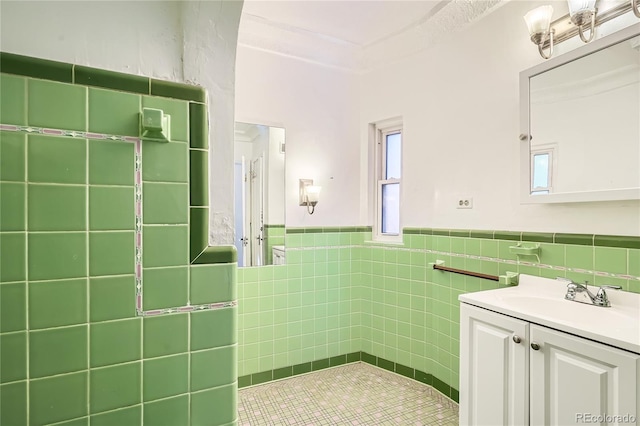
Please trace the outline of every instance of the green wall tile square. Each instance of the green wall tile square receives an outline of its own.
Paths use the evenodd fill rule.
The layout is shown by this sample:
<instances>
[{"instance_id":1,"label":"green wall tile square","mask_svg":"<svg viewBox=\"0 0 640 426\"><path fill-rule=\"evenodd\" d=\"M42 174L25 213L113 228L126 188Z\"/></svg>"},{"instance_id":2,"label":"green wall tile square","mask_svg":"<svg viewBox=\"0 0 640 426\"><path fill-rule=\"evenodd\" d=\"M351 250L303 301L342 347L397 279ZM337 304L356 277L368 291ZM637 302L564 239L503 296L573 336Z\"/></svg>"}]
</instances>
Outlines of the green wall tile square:
<instances>
[{"instance_id":1,"label":"green wall tile square","mask_svg":"<svg viewBox=\"0 0 640 426\"><path fill-rule=\"evenodd\" d=\"M90 372L90 410L91 414L129 406L140 402L141 362L127 364L92 370Z\"/></svg>"},{"instance_id":2,"label":"green wall tile square","mask_svg":"<svg viewBox=\"0 0 640 426\"><path fill-rule=\"evenodd\" d=\"M26 283L22 282L20 283L0 284L0 333L23 330L26 329Z\"/></svg>"},{"instance_id":3,"label":"green wall tile square","mask_svg":"<svg viewBox=\"0 0 640 426\"><path fill-rule=\"evenodd\" d=\"M82 184L86 183L86 151L87 141L82 139L36 135L29 135L27 145L28 178L31 183L36 182Z\"/></svg>"},{"instance_id":4,"label":"green wall tile square","mask_svg":"<svg viewBox=\"0 0 640 426\"><path fill-rule=\"evenodd\" d=\"M0 68L3 73L15 74L25 76L71 83L73 80L73 65L71 64L47 60L20 55L13 54L5 52L0 52Z\"/></svg>"},{"instance_id":5,"label":"green wall tile square","mask_svg":"<svg viewBox=\"0 0 640 426\"><path fill-rule=\"evenodd\" d=\"M201 206L205 207L209 205L208 188L209 188L208 167L208 152L199 150L190 150L190 199L189 204L192 206ZM270 236L275 236L275 230L267 228ZM282 229L282 235L284 238L284 229Z\"/></svg>"},{"instance_id":6,"label":"green wall tile square","mask_svg":"<svg viewBox=\"0 0 640 426\"><path fill-rule=\"evenodd\" d=\"M235 383L234 384L221 387L191 394L191 426L205 426L210 425L213 418L217 425L230 423L236 420L237 414L236 408L237 404L237 387Z\"/></svg>"},{"instance_id":7,"label":"green wall tile square","mask_svg":"<svg viewBox=\"0 0 640 426\"><path fill-rule=\"evenodd\" d=\"M188 351L188 314L173 314L162 316L144 318L143 347L143 355L145 359L155 357L174 354Z\"/></svg>"},{"instance_id":8,"label":"green wall tile square","mask_svg":"<svg viewBox=\"0 0 640 426\"><path fill-rule=\"evenodd\" d=\"M144 310L148 310L172 307L185 306L188 302L188 267L150 269L144 269L143 276L143 293L144 295L143 300Z\"/></svg>"},{"instance_id":9,"label":"green wall tile square","mask_svg":"<svg viewBox=\"0 0 640 426\"><path fill-rule=\"evenodd\" d=\"M81 231L87 229L86 219L87 213L86 186L39 185L31 183L28 188L28 225L30 231Z\"/></svg>"},{"instance_id":10,"label":"green wall tile square","mask_svg":"<svg viewBox=\"0 0 640 426\"><path fill-rule=\"evenodd\" d=\"M86 106L87 88L75 85L42 80L28 80L28 122L29 126L44 127L71 130L86 130Z\"/></svg>"},{"instance_id":11,"label":"green wall tile square","mask_svg":"<svg viewBox=\"0 0 640 426\"><path fill-rule=\"evenodd\" d=\"M0 231L23 231L26 229L25 224L25 199L26 185L22 183L16 183L4 182L0 184Z\"/></svg>"},{"instance_id":12,"label":"green wall tile square","mask_svg":"<svg viewBox=\"0 0 640 426\"><path fill-rule=\"evenodd\" d=\"M26 253L26 233L0 233L0 253L4 253L0 258L0 282L23 281L26 277L26 265L25 261Z\"/></svg>"},{"instance_id":13,"label":"green wall tile square","mask_svg":"<svg viewBox=\"0 0 640 426\"><path fill-rule=\"evenodd\" d=\"M135 253L135 234L132 230L131 232L91 232L89 238L89 268L91 276L130 274L134 273Z\"/></svg>"},{"instance_id":14,"label":"green wall tile square","mask_svg":"<svg viewBox=\"0 0 640 426\"><path fill-rule=\"evenodd\" d=\"M237 296L236 272L238 268L233 264L222 264L218 265L205 265L191 266L190 297L191 304L199 304L229 301L235 300Z\"/></svg>"},{"instance_id":15,"label":"green wall tile square","mask_svg":"<svg viewBox=\"0 0 640 426\"><path fill-rule=\"evenodd\" d=\"M135 276L127 276L90 278L90 319L92 322L126 318L135 316Z\"/></svg>"},{"instance_id":16,"label":"green wall tile square","mask_svg":"<svg viewBox=\"0 0 640 426\"><path fill-rule=\"evenodd\" d=\"M195 148L208 149L208 110L206 105L198 103L189 103L189 118L190 132L189 136L190 140L190 147Z\"/></svg>"},{"instance_id":17,"label":"green wall tile square","mask_svg":"<svg viewBox=\"0 0 640 426\"><path fill-rule=\"evenodd\" d=\"M26 125L27 121L26 100L27 93L26 86L26 78L17 76L2 74L0 78L0 121L4 124Z\"/></svg>"},{"instance_id":18,"label":"green wall tile square","mask_svg":"<svg viewBox=\"0 0 640 426\"><path fill-rule=\"evenodd\" d=\"M171 117L171 141L177 141L188 142L188 102L157 97L147 96L142 96L142 106L147 107L161 109L165 114L169 114Z\"/></svg>"},{"instance_id":19,"label":"green wall tile square","mask_svg":"<svg viewBox=\"0 0 640 426\"><path fill-rule=\"evenodd\" d=\"M196 391L220 386L233 383L237 378L237 346L228 346L209 350L196 352L191 354L191 391Z\"/></svg>"},{"instance_id":20,"label":"green wall tile square","mask_svg":"<svg viewBox=\"0 0 640 426\"><path fill-rule=\"evenodd\" d=\"M191 338L190 345L192 351L230 345L237 342L237 308L234 307L200 312L191 313Z\"/></svg>"},{"instance_id":21,"label":"green wall tile square","mask_svg":"<svg viewBox=\"0 0 640 426\"><path fill-rule=\"evenodd\" d=\"M30 280L45 280L81 277L86 276L87 251L86 242L86 233L76 232L68 233L29 233L28 239L29 243L28 264Z\"/></svg>"},{"instance_id":22,"label":"green wall tile square","mask_svg":"<svg viewBox=\"0 0 640 426\"><path fill-rule=\"evenodd\" d=\"M184 395L178 397L165 399L163 400L144 404L143 413L143 424L158 426L168 426L185 425L189 424L189 395Z\"/></svg>"},{"instance_id":23,"label":"green wall tile square","mask_svg":"<svg viewBox=\"0 0 640 426\"><path fill-rule=\"evenodd\" d=\"M99 87L127 92L145 94L149 94L150 90L150 83L149 78L140 76L87 67L78 65L74 65L74 70L75 84Z\"/></svg>"},{"instance_id":24,"label":"green wall tile square","mask_svg":"<svg viewBox=\"0 0 640 426\"><path fill-rule=\"evenodd\" d=\"M175 266L187 265L188 261L188 226L143 226L143 266L148 267Z\"/></svg>"},{"instance_id":25,"label":"green wall tile square","mask_svg":"<svg viewBox=\"0 0 640 426\"><path fill-rule=\"evenodd\" d=\"M89 229L94 230L133 230L135 227L135 196L133 187L105 187L91 186L89 189Z\"/></svg>"},{"instance_id":26,"label":"green wall tile square","mask_svg":"<svg viewBox=\"0 0 640 426\"><path fill-rule=\"evenodd\" d=\"M161 80L151 79L151 94L153 95L200 102L206 102L206 93L203 87L169 81Z\"/></svg>"},{"instance_id":27,"label":"green wall tile square","mask_svg":"<svg viewBox=\"0 0 640 426\"><path fill-rule=\"evenodd\" d=\"M136 318L119 321L113 321L95 324L91 324L90 329L90 367L95 367L104 366L138 360L141 358L142 323L140 318Z\"/></svg>"},{"instance_id":28,"label":"green wall tile square","mask_svg":"<svg viewBox=\"0 0 640 426\"><path fill-rule=\"evenodd\" d=\"M143 183L143 220L145 224L188 224L189 193L189 189L188 184Z\"/></svg>"},{"instance_id":29,"label":"green wall tile square","mask_svg":"<svg viewBox=\"0 0 640 426\"><path fill-rule=\"evenodd\" d=\"M5 425L27 425L27 381L23 381L0 386L0 424Z\"/></svg>"},{"instance_id":30,"label":"green wall tile square","mask_svg":"<svg viewBox=\"0 0 640 426\"><path fill-rule=\"evenodd\" d=\"M143 180L147 181L166 182L188 182L188 145L180 142L163 143L144 141L142 147L142 159L143 164L142 171Z\"/></svg>"},{"instance_id":31,"label":"green wall tile square","mask_svg":"<svg viewBox=\"0 0 640 426\"><path fill-rule=\"evenodd\" d=\"M142 424L142 405L139 405L128 408L95 415L92 415L90 419L91 426L138 426Z\"/></svg>"},{"instance_id":32,"label":"green wall tile square","mask_svg":"<svg viewBox=\"0 0 640 426\"><path fill-rule=\"evenodd\" d=\"M31 425L41 425L87 416L88 372L83 372L56 377L30 381L29 390L29 416Z\"/></svg>"},{"instance_id":33,"label":"green wall tile square","mask_svg":"<svg viewBox=\"0 0 640 426\"><path fill-rule=\"evenodd\" d=\"M57 281L29 282L29 330L77 324L87 322L87 279L81 279Z\"/></svg>"},{"instance_id":34,"label":"green wall tile square","mask_svg":"<svg viewBox=\"0 0 640 426\"><path fill-rule=\"evenodd\" d=\"M0 383L4 383L27 379L27 332L19 332L0 335Z\"/></svg>"},{"instance_id":35,"label":"green wall tile square","mask_svg":"<svg viewBox=\"0 0 640 426\"><path fill-rule=\"evenodd\" d=\"M566 245L565 252L566 266L570 268L578 268L588 270L592 270L594 265L593 261L594 253L594 249L592 246L574 245Z\"/></svg>"},{"instance_id":36,"label":"green wall tile square","mask_svg":"<svg viewBox=\"0 0 640 426\"><path fill-rule=\"evenodd\" d=\"M629 249L628 254L628 274L633 276L640 277L640 249Z\"/></svg>"},{"instance_id":37,"label":"green wall tile square","mask_svg":"<svg viewBox=\"0 0 640 426\"><path fill-rule=\"evenodd\" d=\"M625 274L627 270L627 249L621 248L599 247L594 247L595 251L594 255L595 259L595 271L614 273L617 274Z\"/></svg>"},{"instance_id":38,"label":"green wall tile square","mask_svg":"<svg viewBox=\"0 0 640 426\"><path fill-rule=\"evenodd\" d=\"M87 362L88 358L87 350L87 336L88 326L79 326L30 332L29 337L29 370L30 378L34 378L72 372L88 368Z\"/></svg>"},{"instance_id":39,"label":"green wall tile square","mask_svg":"<svg viewBox=\"0 0 640 426\"><path fill-rule=\"evenodd\" d=\"M134 145L135 144L117 141L105 141L91 140L89 143L89 184L116 185L134 185L135 156Z\"/></svg>"},{"instance_id":40,"label":"green wall tile square","mask_svg":"<svg viewBox=\"0 0 640 426\"><path fill-rule=\"evenodd\" d=\"M140 131L139 127L141 107L141 100L139 95L115 91L89 88L89 132L117 135L139 136Z\"/></svg>"},{"instance_id":41,"label":"green wall tile square","mask_svg":"<svg viewBox=\"0 0 640 426\"><path fill-rule=\"evenodd\" d=\"M0 180L5 181L25 181L25 166L27 139L26 134L17 132L0 132Z\"/></svg>"},{"instance_id":42,"label":"green wall tile square","mask_svg":"<svg viewBox=\"0 0 640 426\"><path fill-rule=\"evenodd\" d=\"M177 356L165 357L144 361L143 394L144 401L149 401L181 394L188 392L189 371L188 366L189 363L188 354L175 355Z\"/></svg>"}]
</instances>

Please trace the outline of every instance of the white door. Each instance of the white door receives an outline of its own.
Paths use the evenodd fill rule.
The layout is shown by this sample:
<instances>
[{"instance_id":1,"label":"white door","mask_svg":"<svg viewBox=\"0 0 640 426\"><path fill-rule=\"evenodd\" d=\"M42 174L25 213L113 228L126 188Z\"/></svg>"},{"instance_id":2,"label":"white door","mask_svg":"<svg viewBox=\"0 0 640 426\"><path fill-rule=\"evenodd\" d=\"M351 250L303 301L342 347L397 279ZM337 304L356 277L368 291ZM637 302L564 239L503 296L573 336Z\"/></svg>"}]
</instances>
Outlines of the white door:
<instances>
[{"instance_id":1,"label":"white door","mask_svg":"<svg viewBox=\"0 0 640 426\"><path fill-rule=\"evenodd\" d=\"M530 352L531 397L530 401L531 425L616 424L638 424L639 406L640 355L618 349L536 325L530 325L530 331L532 348ZM609 415L601 421L593 417ZM629 416L635 416L635 421L629 421Z\"/></svg>"},{"instance_id":2,"label":"white door","mask_svg":"<svg viewBox=\"0 0 640 426\"><path fill-rule=\"evenodd\" d=\"M246 181L245 160L243 156L241 161L234 164L234 179L235 183L234 187L235 217L234 219L235 225L234 246L235 244L238 254L238 267L247 266L246 252L247 242L246 229L245 225L246 217L246 201L245 197L246 187Z\"/></svg>"},{"instance_id":3,"label":"white door","mask_svg":"<svg viewBox=\"0 0 640 426\"><path fill-rule=\"evenodd\" d=\"M460 400L459 409L461 425L525 425L529 423L528 406L528 323L520 320L462 303L460 315Z\"/></svg>"},{"instance_id":4,"label":"white door","mask_svg":"<svg viewBox=\"0 0 640 426\"><path fill-rule=\"evenodd\" d=\"M264 202L263 197L264 192L263 155L252 161L251 168L251 183L250 218L251 240L250 244L251 248L251 266L260 266L264 265L263 228L263 210Z\"/></svg>"}]
</instances>

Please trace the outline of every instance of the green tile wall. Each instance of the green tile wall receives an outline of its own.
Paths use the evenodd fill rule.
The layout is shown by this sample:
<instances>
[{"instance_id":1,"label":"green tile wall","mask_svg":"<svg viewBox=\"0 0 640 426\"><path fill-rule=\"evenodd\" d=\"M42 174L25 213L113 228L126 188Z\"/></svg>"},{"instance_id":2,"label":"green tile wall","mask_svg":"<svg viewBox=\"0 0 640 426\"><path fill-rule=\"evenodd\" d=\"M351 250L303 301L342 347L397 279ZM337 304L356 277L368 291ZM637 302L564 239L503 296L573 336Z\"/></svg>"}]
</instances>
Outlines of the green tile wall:
<instances>
[{"instance_id":1,"label":"green tile wall","mask_svg":"<svg viewBox=\"0 0 640 426\"><path fill-rule=\"evenodd\" d=\"M0 53L3 73L0 77L0 124L9 125L0 134L0 394L0 425L45 425L55 423L80 425L203 424L230 424L236 421L237 309L232 303L237 296L235 256L231 248L207 248L208 221L190 222L190 193L207 193L206 161L199 161L197 170L190 171L190 150L200 157L208 156L206 110L204 91L198 88L140 77ZM142 277L142 308L153 316L136 311L135 241L136 237L135 144L121 139L138 135L139 110L143 105L163 108L171 117L171 143L142 143ZM63 130L66 136L46 134L41 130L17 126ZM226 308L202 310L193 307L223 302ZM116 139L95 139L94 133L114 135ZM192 204L201 209L202 196ZM198 112L193 120L189 120L190 111ZM199 255L190 257L190 246Z\"/></svg>"},{"instance_id":2,"label":"green tile wall","mask_svg":"<svg viewBox=\"0 0 640 426\"><path fill-rule=\"evenodd\" d=\"M552 278L560 276L598 284L609 283L621 285L626 291L640 292L640 238L590 235L409 228L404 230L404 244L399 247L372 243L370 228L294 228L286 231L287 265L238 269L239 310L239 358L238 371L241 387L312 371L312 363L329 362L331 357L360 352L362 360L430 384L455 400L458 396L459 365L459 294L499 287L495 282L432 270L426 265L438 259L453 267L493 274L503 274L506 270ZM508 247L519 241L541 244L540 265L535 258L525 258L519 265Z\"/></svg>"}]
</instances>

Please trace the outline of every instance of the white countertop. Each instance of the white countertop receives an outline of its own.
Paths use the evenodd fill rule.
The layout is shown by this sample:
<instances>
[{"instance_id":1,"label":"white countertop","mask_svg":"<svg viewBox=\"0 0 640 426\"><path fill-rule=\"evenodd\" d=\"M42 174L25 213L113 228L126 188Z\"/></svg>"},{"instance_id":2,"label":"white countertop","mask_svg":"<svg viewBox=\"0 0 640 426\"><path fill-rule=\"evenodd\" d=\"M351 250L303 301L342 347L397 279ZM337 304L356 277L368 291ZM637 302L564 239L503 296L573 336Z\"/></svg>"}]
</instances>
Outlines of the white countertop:
<instances>
[{"instance_id":1,"label":"white countertop","mask_svg":"<svg viewBox=\"0 0 640 426\"><path fill-rule=\"evenodd\" d=\"M640 354L640 294L609 289L607 293L612 307L600 307L563 299L567 283L556 280L520 274L518 286L464 294L459 296L460 301L527 321L559 330ZM589 286L590 290L595 294L598 288Z\"/></svg>"}]
</instances>

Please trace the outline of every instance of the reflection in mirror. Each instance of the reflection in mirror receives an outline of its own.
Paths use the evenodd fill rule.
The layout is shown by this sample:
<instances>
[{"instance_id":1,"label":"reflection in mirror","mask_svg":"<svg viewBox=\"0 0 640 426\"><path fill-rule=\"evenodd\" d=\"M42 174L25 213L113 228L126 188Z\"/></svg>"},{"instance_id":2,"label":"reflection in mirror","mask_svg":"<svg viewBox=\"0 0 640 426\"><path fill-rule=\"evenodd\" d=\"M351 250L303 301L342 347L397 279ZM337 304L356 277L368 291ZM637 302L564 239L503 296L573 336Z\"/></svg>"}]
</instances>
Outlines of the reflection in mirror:
<instances>
[{"instance_id":1,"label":"reflection in mirror","mask_svg":"<svg viewBox=\"0 0 640 426\"><path fill-rule=\"evenodd\" d=\"M636 36L534 76L529 79L530 101L530 194L535 195L616 190L640 187L640 38Z\"/></svg>"},{"instance_id":2,"label":"reflection in mirror","mask_svg":"<svg viewBox=\"0 0 640 426\"><path fill-rule=\"evenodd\" d=\"M284 171L285 132L283 128L235 122L234 161L235 234L234 240L238 253L238 266L259 266L285 263L284 241L285 237L284 218Z\"/></svg>"}]
</instances>

